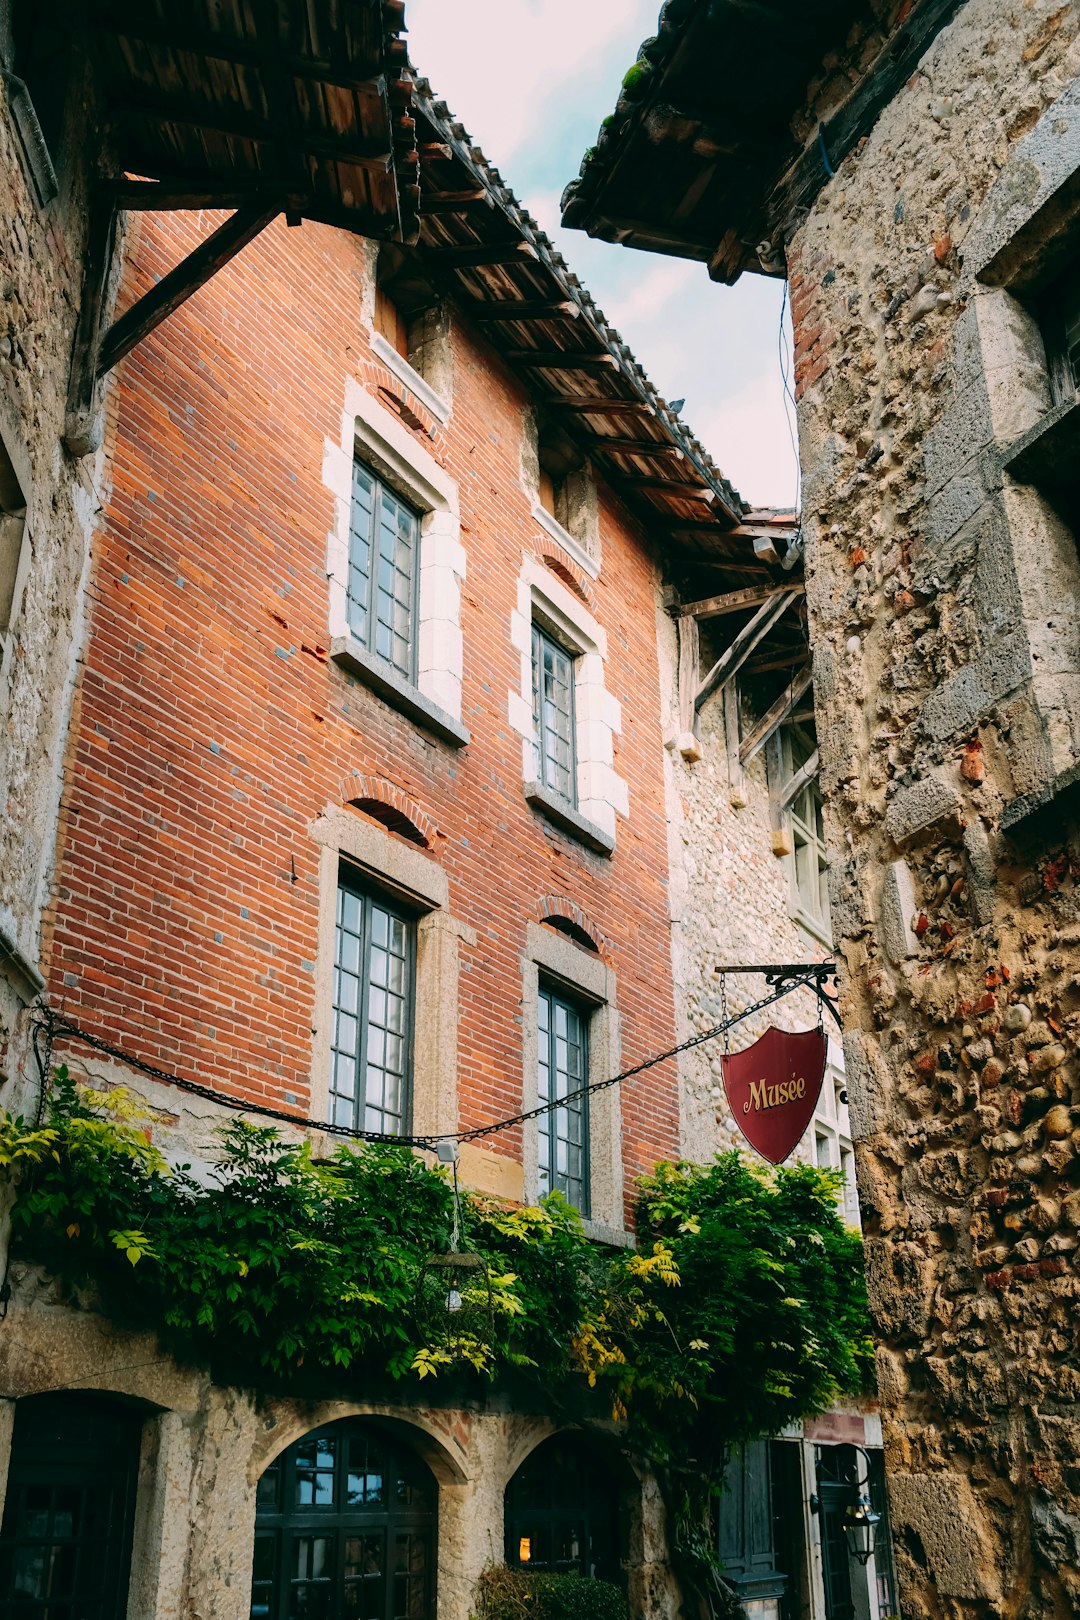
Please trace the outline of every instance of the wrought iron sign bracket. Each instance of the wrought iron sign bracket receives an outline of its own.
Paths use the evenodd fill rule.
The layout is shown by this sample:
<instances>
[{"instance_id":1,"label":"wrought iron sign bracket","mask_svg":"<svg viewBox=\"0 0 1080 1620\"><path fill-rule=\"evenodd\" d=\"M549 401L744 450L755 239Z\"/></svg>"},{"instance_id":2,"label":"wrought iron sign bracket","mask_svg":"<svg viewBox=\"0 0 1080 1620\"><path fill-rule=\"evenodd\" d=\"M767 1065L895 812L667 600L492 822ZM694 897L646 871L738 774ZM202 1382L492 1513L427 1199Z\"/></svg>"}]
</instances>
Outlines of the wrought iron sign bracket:
<instances>
[{"instance_id":1,"label":"wrought iron sign bracket","mask_svg":"<svg viewBox=\"0 0 1080 1620\"><path fill-rule=\"evenodd\" d=\"M786 993L803 988L810 989L817 999L822 1009L830 1013L838 1030L842 1029L836 998L826 990L826 983L835 977L836 969L835 961L805 963L721 965L714 970L717 975L758 973L763 976L770 988L780 990Z\"/></svg>"}]
</instances>

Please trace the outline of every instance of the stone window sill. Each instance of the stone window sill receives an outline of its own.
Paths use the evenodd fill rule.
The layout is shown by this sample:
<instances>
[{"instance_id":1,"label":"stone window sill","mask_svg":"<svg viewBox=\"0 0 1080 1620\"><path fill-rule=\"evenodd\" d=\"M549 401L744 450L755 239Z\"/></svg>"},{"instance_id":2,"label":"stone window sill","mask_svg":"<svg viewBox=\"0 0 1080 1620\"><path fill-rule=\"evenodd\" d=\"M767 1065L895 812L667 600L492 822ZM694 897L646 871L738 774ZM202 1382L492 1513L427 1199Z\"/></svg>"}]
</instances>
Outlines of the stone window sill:
<instances>
[{"instance_id":1,"label":"stone window sill","mask_svg":"<svg viewBox=\"0 0 1080 1620\"><path fill-rule=\"evenodd\" d=\"M454 748L465 747L470 741L470 733L463 724L437 705L391 666L374 656L352 636L333 637L330 647L330 658L376 693L391 706Z\"/></svg>"},{"instance_id":2,"label":"stone window sill","mask_svg":"<svg viewBox=\"0 0 1080 1620\"><path fill-rule=\"evenodd\" d=\"M524 796L530 805L562 830L593 851L609 857L615 849L615 840L602 829L580 814L571 804L542 783L527 781L524 785Z\"/></svg>"},{"instance_id":3,"label":"stone window sill","mask_svg":"<svg viewBox=\"0 0 1080 1620\"><path fill-rule=\"evenodd\" d=\"M545 531L590 578L597 579L600 571L598 565L588 552L539 502L534 500L531 508L533 518Z\"/></svg>"},{"instance_id":4,"label":"stone window sill","mask_svg":"<svg viewBox=\"0 0 1080 1620\"><path fill-rule=\"evenodd\" d=\"M586 1236L594 1243L613 1248L623 1248L636 1247L636 1237L620 1226L610 1226L599 1220L589 1217L582 1217L582 1225Z\"/></svg>"},{"instance_id":5,"label":"stone window sill","mask_svg":"<svg viewBox=\"0 0 1080 1620\"><path fill-rule=\"evenodd\" d=\"M389 342L381 333L373 333L371 341L372 351L386 368L392 372L427 409L432 416L444 427L448 422L450 417L450 404L430 386L422 376Z\"/></svg>"},{"instance_id":6,"label":"stone window sill","mask_svg":"<svg viewBox=\"0 0 1080 1620\"><path fill-rule=\"evenodd\" d=\"M1080 463L1080 394L1073 400L1064 402L1046 413L1036 425L1003 451L1002 468L1019 482L1038 485L1075 484Z\"/></svg>"}]
</instances>

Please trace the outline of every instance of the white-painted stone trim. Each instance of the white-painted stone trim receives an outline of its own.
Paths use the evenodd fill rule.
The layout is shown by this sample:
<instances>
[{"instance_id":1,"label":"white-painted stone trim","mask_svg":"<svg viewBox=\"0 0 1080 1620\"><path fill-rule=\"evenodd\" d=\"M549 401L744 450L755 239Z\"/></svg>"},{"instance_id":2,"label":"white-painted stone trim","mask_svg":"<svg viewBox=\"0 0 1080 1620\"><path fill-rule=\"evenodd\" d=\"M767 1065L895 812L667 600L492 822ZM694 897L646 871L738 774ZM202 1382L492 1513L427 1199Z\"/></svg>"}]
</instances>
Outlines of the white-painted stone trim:
<instances>
[{"instance_id":1,"label":"white-painted stone trim","mask_svg":"<svg viewBox=\"0 0 1080 1620\"><path fill-rule=\"evenodd\" d=\"M419 594L417 609L417 687L422 694L457 721L462 717L463 646L461 628L461 588L466 576L466 555L462 542L457 484L396 416L375 401L353 377L346 384L339 441L324 441L323 480L334 496L334 526L328 537L329 625L331 638L348 638L347 590L353 461L356 454L421 513Z\"/></svg>"},{"instance_id":2,"label":"white-painted stone trim","mask_svg":"<svg viewBox=\"0 0 1080 1620\"><path fill-rule=\"evenodd\" d=\"M385 367L402 382L440 424L444 426L450 421L451 406L393 346L380 332L372 332L370 343L372 352Z\"/></svg>"},{"instance_id":3,"label":"white-painted stone trim","mask_svg":"<svg viewBox=\"0 0 1080 1620\"><path fill-rule=\"evenodd\" d=\"M621 705L605 686L606 633L582 601L533 558L524 558L519 578L516 609L511 613L510 640L520 659L520 687L508 691L507 708L509 724L522 738L522 779L525 784L539 779L532 697L532 626L535 619L549 627L575 656L575 727L577 802L573 808L613 841L616 836L616 815L629 816L628 783L613 768L613 737L621 732Z\"/></svg>"},{"instance_id":4,"label":"white-painted stone trim","mask_svg":"<svg viewBox=\"0 0 1080 1620\"><path fill-rule=\"evenodd\" d=\"M528 923L523 968L523 1108L536 1107L539 1067L537 1002L541 976L560 985L592 1007L588 1030L588 1082L593 1085L619 1072L621 1052L619 1017L616 1006L616 977L603 960L549 927ZM619 1087L612 1087L589 1096L588 1124L590 1215L585 1224L591 1236L608 1243L627 1243L623 1207L622 1127ZM535 1203L539 1193L538 1127L535 1119L522 1125L526 1203Z\"/></svg>"},{"instance_id":5,"label":"white-painted stone trim","mask_svg":"<svg viewBox=\"0 0 1080 1620\"><path fill-rule=\"evenodd\" d=\"M532 516L540 526L571 558L591 579L597 579L600 571L599 565L579 541L542 506L539 501L534 499L532 503Z\"/></svg>"}]
</instances>

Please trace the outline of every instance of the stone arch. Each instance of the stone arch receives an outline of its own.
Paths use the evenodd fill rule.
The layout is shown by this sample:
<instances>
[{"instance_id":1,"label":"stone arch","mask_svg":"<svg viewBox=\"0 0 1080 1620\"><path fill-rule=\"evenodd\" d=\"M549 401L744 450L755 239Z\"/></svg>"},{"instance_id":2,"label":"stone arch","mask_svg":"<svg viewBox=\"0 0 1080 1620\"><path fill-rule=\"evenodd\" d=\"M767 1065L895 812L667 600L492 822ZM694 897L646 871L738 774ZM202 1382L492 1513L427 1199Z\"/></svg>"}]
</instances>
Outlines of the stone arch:
<instances>
[{"instance_id":1,"label":"stone arch","mask_svg":"<svg viewBox=\"0 0 1080 1620\"><path fill-rule=\"evenodd\" d=\"M431 849L437 836L435 825L413 800L388 780L354 770L341 779L338 790L339 799L342 805L355 808L393 832L422 848Z\"/></svg>"},{"instance_id":2,"label":"stone arch","mask_svg":"<svg viewBox=\"0 0 1080 1620\"><path fill-rule=\"evenodd\" d=\"M583 948L594 952L606 961L609 954L608 942L602 932L579 905L568 896L549 893L541 898L535 914L535 920L554 928L572 939Z\"/></svg>"},{"instance_id":3,"label":"stone arch","mask_svg":"<svg viewBox=\"0 0 1080 1620\"><path fill-rule=\"evenodd\" d=\"M534 540L534 551L538 560L553 573L557 578L595 612L595 599L591 584L581 569L561 546L547 534Z\"/></svg>"},{"instance_id":4,"label":"stone arch","mask_svg":"<svg viewBox=\"0 0 1080 1620\"><path fill-rule=\"evenodd\" d=\"M454 1434L450 1423L440 1421L449 1414L435 1413L429 1414L382 1404L327 1401L298 1407L284 1403L272 1407L273 1427L264 1430L264 1441L253 1450L249 1471L249 1482L253 1485L287 1448L314 1429L349 1418L371 1419L402 1444L414 1450L428 1466L440 1487L465 1484L471 1476L466 1448Z\"/></svg>"},{"instance_id":5,"label":"stone arch","mask_svg":"<svg viewBox=\"0 0 1080 1620\"><path fill-rule=\"evenodd\" d=\"M587 1481L595 1467L591 1495L587 1488L582 1497L582 1557L597 1556L605 1577L637 1589L645 1540L646 1497L641 1476L625 1455L614 1434L582 1426L551 1427L545 1432L519 1435L509 1457L513 1464L504 1484L504 1528L507 1563L515 1568L514 1551L522 1534L531 1536L530 1523L536 1519L538 1531L545 1517L545 1509L536 1507L545 1497L535 1494L538 1479L533 1478L525 1504L513 1502L515 1484L528 1464L541 1462L540 1454L547 1450L552 1464L561 1456L567 1478ZM575 1513L574 1503L557 1500L556 1509L565 1525L566 1508ZM534 1542L529 1563L537 1556Z\"/></svg>"}]
</instances>

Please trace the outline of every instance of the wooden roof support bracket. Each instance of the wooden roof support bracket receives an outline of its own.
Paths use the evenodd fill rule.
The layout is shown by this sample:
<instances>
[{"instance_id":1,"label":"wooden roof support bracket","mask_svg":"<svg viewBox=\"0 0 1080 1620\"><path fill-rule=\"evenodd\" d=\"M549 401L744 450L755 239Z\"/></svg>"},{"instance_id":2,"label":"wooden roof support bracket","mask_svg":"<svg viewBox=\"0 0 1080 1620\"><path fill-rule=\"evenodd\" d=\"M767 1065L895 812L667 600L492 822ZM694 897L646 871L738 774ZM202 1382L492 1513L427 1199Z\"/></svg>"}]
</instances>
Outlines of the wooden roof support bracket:
<instances>
[{"instance_id":1,"label":"wooden roof support bracket","mask_svg":"<svg viewBox=\"0 0 1080 1620\"><path fill-rule=\"evenodd\" d=\"M744 765L748 765L755 755L794 709L812 682L812 666L808 660L794 677L787 688L755 725L740 745L740 756Z\"/></svg>"},{"instance_id":2,"label":"wooden roof support bracket","mask_svg":"<svg viewBox=\"0 0 1080 1620\"><path fill-rule=\"evenodd\" d=\"M103 332L112 295L117 214L117 188L104 185L96 192L91 206L82 300L73 351L65 429L65 446L74 457L91 453L100 444L98 385L102 377L148 334L227 263L281 211L280 199L251 198Z\"/></svg>"},{"instance_id":3,"label":"wooden roof support bracket","mask_svg":"<svg viewBox=\"0 0 1080 1620\"><path fill-rule=\"evenodd\" d=\"M766 600L750 620L739 632L732 643L700 683L695 699L695 708L699 709L714 692L739 671L757 645L779 620L787 609L802 593L800 584Z\"/></svg>"},{"instance_id":4,"label":"wooden roof support bracket","mask_svg":"<svg viewBox=\"0 0 1080 1620\"><path fill-rule=\"evenodd\" d=\"M205 284L273 220L281 210L280 201L257 198L244 205L120 316L100 342L96 370L97 376L101 377L123 358L162 321Z\"/></svg>"}]
</instances>

